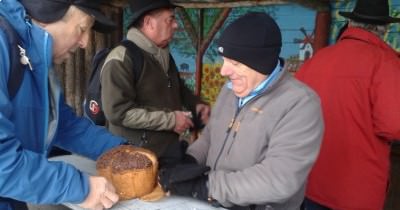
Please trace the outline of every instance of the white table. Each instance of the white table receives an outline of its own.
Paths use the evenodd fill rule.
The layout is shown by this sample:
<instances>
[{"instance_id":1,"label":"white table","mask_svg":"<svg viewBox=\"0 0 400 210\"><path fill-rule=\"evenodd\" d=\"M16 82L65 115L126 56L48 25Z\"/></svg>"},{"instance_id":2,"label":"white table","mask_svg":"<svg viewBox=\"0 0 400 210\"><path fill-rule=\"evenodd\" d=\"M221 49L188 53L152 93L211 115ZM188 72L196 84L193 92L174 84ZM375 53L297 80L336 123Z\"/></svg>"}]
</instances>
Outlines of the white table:
<instances>
[{"instance_id":1,"label":"white table","mask_svg":"<svg viewBox=\"0 0 400 210\"><path fill-rule=\"evenodd\" d=\"M225 208L217 208L213 207L207 203L201 201L186 197L173 196L169 196L155 202L146 202L136 199L118 202L116 205L111 208L111 210L221 210ZM49 159L52 161L63 161L75 166L76 168L89 174L96 174L95 162L89 159L80 156L74 155L68 155L64 156L60 156ZM85 210L74 204L63 204L66 206L74 210Z\"/></svg>"}]
</instances>

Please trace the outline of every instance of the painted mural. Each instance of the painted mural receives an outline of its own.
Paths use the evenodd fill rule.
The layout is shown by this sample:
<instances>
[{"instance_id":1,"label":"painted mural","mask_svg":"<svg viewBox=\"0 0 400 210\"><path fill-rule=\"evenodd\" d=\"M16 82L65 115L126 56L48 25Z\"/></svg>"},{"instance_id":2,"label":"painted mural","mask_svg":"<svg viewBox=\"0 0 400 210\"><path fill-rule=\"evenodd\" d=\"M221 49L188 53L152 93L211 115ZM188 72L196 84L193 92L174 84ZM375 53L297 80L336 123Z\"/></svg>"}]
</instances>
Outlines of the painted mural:
<instances>
[{"instance_id":1,"label":"painted mural","mask_svg":"<svg viewBox=\"0 0 400 210\"><path fill-rule=\"evenodd\" d=\"M204 9L202 33L202 40L210 39L202 59L201 95L203 99L213 104L220 89L225 82L225 78L220 77L219 70L222 65L222 59L218 54L216 41L221 30L238 17L250 11L262 11L271 15L277 22L282 32L283 40L283 46L281 55L285 60L285 67L290 71L295 72L304 61L311 57L315 53L312 44L315 38L314 34L317 11L303 6L299 4L290 3L286 4L282 4L252 7L242 7L232 8L228 13L224 13L223 9ZM185 80L188 86L194 90L196 85L195 82L197 46L193 36L200 31L199 16L199 9L185 9L186 19L182 19L181 15L177 15L180 27L176 33L173 41L170 46L171 51L181 75ZM338 15L338 11L351 11L354 5L354 1L350 0L346 1L331 1L331 24L328 43L334 43L340 29L345 23L345 19ZM389 30L384 39L400 52L400 24L391 24ZM400 16L400 0L389 0L392 10L392 16ZM215 33L215 23L221 19L223 15L227 15ZM129 20L130 12L126 10L124 20ZM193 31L187 31L188 23L193 29Z\"/></svg>"}]
</instances>

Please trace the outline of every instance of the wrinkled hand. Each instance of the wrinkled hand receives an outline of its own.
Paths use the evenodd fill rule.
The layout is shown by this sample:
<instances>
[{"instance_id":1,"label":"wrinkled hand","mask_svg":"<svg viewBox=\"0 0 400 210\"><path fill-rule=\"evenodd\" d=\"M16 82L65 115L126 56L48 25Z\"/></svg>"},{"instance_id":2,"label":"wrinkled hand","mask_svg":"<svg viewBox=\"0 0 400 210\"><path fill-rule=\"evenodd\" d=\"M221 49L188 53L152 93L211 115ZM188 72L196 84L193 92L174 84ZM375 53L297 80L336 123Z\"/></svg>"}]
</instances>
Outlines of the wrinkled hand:
<instances>
[{"instance_id":1,"label":"wrinkled hand","mask_svg":"<svg viewBox=\"0 0 400 210\"><path fill-rule=\"evenodd\" d=\"M179 111L174 111L175 117L175 123L174 132L179 133L177 134L181 134L184 132L188 129L192 127L193 127L193 123L188 113L187 112Z\"/></svg>"},{"instance_id":2,"label":"wrinkled hand","mask_svg":"<svg viewBox=\"0 0 400 210\"><path fill-rule=\"evenodd\" d=\"M193 163L191 164L179 164L174 167L170 168L164 168L160 169L159 174L159 181L165 192L169 192L172 194L197 198L201 200L207 200L208 196L208 189L207 187L208 175L205 174L210 170L210 167Z\"/></svg>"},{"instance_id":3,"label":"wrinkled hand","mask_svg":"<svg viewBox=\"0 0 400 210\"><path fill-rule=\"evenodd\" d=\"M88 195L84 201L83 203L79 204L80 207L90 209L97 210L101 210L111 208L114 204L118 202L119 198L117 194L115 193L115 189L104 177L94 176L90 176L89 178L90 190Z\"/></svg>"}]
</instances>

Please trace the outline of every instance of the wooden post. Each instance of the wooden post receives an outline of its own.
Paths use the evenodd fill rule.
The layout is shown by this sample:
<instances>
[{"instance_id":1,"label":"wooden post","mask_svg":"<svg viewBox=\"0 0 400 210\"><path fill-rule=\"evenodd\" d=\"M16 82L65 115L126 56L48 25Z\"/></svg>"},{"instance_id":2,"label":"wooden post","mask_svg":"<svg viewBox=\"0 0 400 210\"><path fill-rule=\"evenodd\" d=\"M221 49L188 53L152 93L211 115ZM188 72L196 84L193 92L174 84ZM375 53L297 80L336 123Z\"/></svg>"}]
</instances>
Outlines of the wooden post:
<instances>
[{"instance_id":1,"label":"wooden post","mask_svg":"<svg viewBox=\"0 0 400 210\"><path fill-rule=\"evenodd\" d=\"M314 54L320 49L328 45L329 34L331 21L331 16L330 11L318 11L316 16L315 31L315 37L313 45L314 53Z\"/></svg>"},{"instance_id":2,"label":"wooden post","mask_svg":"<svg viewBox=\"0 0 400 210\"><path fill-rule=\"evenodd\" d=\"M202 48L203 32L203 18L204 14L203 10L205 9L199 9L199 27L197 39L197 48L196 65L195 84L195 94L199 96L201 93L201 86L202 68L203 64L202 66L203 53L201 49Z\"/></svg>"}]
</instances>

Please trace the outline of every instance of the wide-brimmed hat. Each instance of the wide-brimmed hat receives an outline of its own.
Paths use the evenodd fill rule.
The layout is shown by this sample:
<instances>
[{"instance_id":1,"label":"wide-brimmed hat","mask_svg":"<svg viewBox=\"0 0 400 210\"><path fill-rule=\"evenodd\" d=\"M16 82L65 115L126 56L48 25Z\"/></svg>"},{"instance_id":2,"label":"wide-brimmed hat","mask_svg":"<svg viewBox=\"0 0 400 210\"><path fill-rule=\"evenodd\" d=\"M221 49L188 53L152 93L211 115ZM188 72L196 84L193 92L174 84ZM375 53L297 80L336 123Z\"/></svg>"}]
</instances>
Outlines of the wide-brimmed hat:
<instances>
[{"instance_id":1,"label":"wide-brimmed hat","mask_svg":"<svg viewBox=\"0 0 400 210\"><path fill-rule=\"evenodd\" d=\"M133 13L131 17L131 22L134 22L143 15L153 10L161 8L172 8L179 7L179 6L172 3L168 0L129 0L129 3L132 14Z\"/></svg>"},{"instance_id":2,"label":"wide-brimmed hat","mask_svg":"<svg viewBox=\"0 0 400 210\"><path fill-rule=\"evenodd\" d=\"M54 22L60 20L64 16L71 5L75 6L84 12L94 17L95 21L93 28L95 30L103 33L110 32L116 28L116 24L102 13L99 7L100 7L102 0L20 0L29 15L33 18L41 22L45 23L49 23Z\"/></svg>"},{"instance_id":3,"label":"wide-brimmed hat","mask_svg":"<svg viewBox=\"0 0 400 210\"><path fill-rule=\"evenodd\" d=\"M270 75L277 65L282 45L282 40L280 28L272 17L265 13L261 12L250 12L240 17L231 23L222 33L218 40L218 52L223 56L234 60L246 65L247 66L264 75Z\"/></svg>"},{"instance_id":4,"label":"wide-brimmed hat","mask_svg":"<svg viewBox=\"0 0 400 210\"><path fill-rule=\"evenodd\" d=\"M354 9L352 12L338 12L342 16L351 19L355 21L369 24L373 24L382 25L396 22L400 22L400 18L396 18L389 16L389 6L387 0L358 0Z\"/></svg>"}]
</instances>

